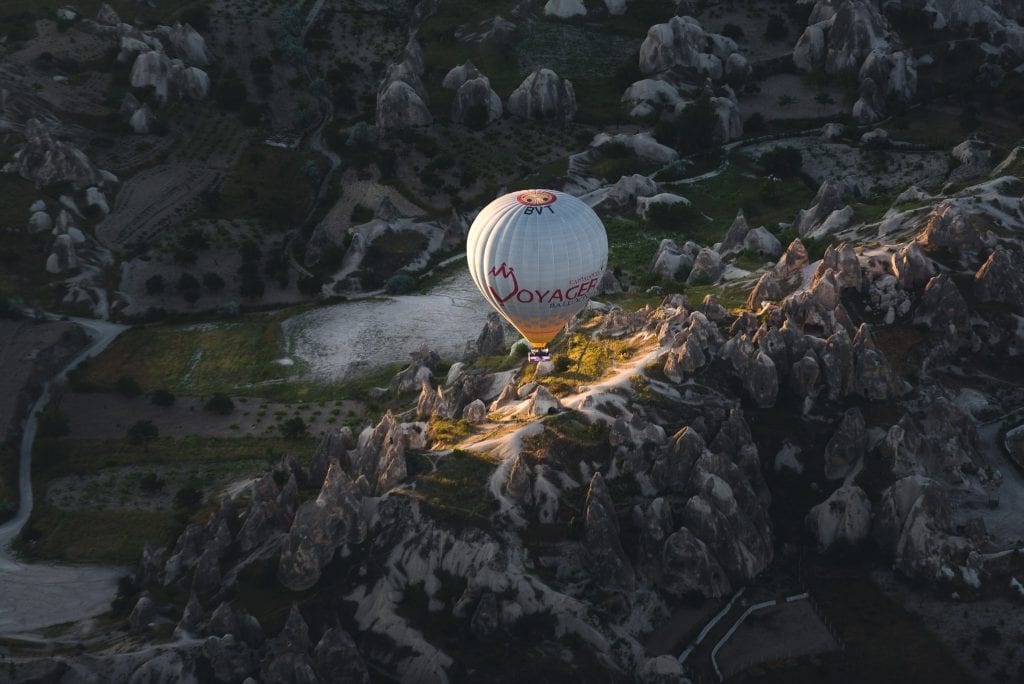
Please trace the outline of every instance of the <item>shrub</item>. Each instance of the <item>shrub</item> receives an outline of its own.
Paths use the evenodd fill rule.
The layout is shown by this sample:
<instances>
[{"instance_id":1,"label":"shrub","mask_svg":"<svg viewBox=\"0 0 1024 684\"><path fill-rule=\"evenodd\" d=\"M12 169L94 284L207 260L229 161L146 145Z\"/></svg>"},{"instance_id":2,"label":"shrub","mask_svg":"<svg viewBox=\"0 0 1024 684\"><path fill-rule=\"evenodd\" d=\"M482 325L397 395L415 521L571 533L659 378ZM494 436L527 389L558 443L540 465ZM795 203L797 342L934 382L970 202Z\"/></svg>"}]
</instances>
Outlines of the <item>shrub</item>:
<instances>
[{"instance_id":1,"label":"shrub","mask_svg":"<svg viewBox=\"0 0 1024 684\"><path fill-rule=\"evenodd\" d=\"M359 225L371 221L374 215L373 210L361 204L356 204L351 213L351 221L353 225Z\"/></svg>"},{"instance_id":2,"label":"shrub","mask_svg":"<svg viewBox=\"0 0 1024 684\"><path fill-rule=\"evenodd\" d=\"M145 281L146 292L151 295L155 295L163 292L165 285L164 277L158 274L152 276Z\"/></svg>"},{"instance_id":3,"label":"shrub","mask_svg":"<svg viewBox=\"0 0 1024 684\"><path fill-rule=\"evenodd\" d=\"M688 154L711 146L715 144L719 128L719 119L708 97L703 95L673 117L663 119L655 126L654 136L658 141L675 149L682 154Z\"/></svg>"},{"instance_id":4,"label":"shrub","mask_svg":"<svg viewBox=\"0 0 1024 684\"><path fill-rule=\"evenodd\" d=\"M721 34L735 41L739 41L743 39L745 35L743 30L740 26L730 23L726 23L721 31Z\"/></svg>"},{"instance_id":5,"label":"shrub","mask_svg":"<svg viewBox=\"0 0 1024 684\"><path fill-rule=\"evenodd\" d=\"M175 395L168 390L163 388L161 388L154 391L151 396L151 403L160 406L170 406L174 404L176 399Z\"/></svg>"},{"instance_id":6,"label":"shrub","mask_svg":"<svg viewBox=\"0 0 1024 684\"><path fill-rule=\"evenodd\" d=\"M784 40L789 32L784 18L777 14L771 14L768 19L765 31L765 39L771 42L776 42Z\"/></svg>"},{"instance_id":7,"label":"shrub","mask_svg":"<svg viewBox=\"0 0 1024 684\"><path fill-rule=\"evenodd\" d=\"M323 281L317 275L313 275L309 276L300 276L297 283L298 288L301 293L310 296L318 295L321 291L323 286Z\"/></svg>"},{"instance_id":8,"label":"shrub","mask_svg":"<svg viewBox=\"0 0 1024 684\"><path fill-rule=\"evenodd\" d=\"M202 280L202 285L212 292L217 292L221 290L225 287L225 282L221 276L216 273L211 272L203 273Z\"/></svg>"},{"instance_id":9,"label":"shrub","mask_svg":"<svg viewBox=\"0 0 1024 684\"><path fill-rule=\"evenodd\" d=\"M215 413L221 415L230 415L234 410L234 404L230 397L218 393L210 397L204 405L204 410L208 412Z\"/></svg>"},{"instance_id":10,"label":"shrub","mask_svg":"<svg viewBox=\"0 0 1024 684\"><path fill-rule=\"evenodd\" d=\"M392 294L406 294L414 291L417 286L417 280L408 274L400 273L392 276L386 280L384 286L387 293Z\"/></svg>"},{"instance_id":11,"label":"shrub","mask_svg":"<svg viewBox=\"0 0 1024 684\"><path fill-rule=\"evenodd\" d=\"M162 478L158 477L155 472L148 472L141 477L139 482L140 488L143 492L150 493L155 493L163 490L166 483Z\"/></svg>"},{"instance_id":12,"label":"shrub","mask_svg":"<svg viewBox=\"0 0 1024 684\"><path fill-rule=\"evenodd\" d=\"M279 429L283 437L292 440L297 439L305 435L307 431L307 426L305 422L301 417L296 416L287 420L280 424Z\"/></svg>"},{"instance_id":13,"label":"shrub","mask_svg":"<svg viewBox=\"0 0 1024 684\"><path fill-rule=\"evenodd\" d=\"M563 373L567 371L572 364L572 360L567 355L561 354L556 356L552 359L554 370L559 373Z\"/></svg>"},{"instance_id":14,"label":"shrub","mask_svg":"<svg viewBox=\"0 0 1024 684\"><path fill-rule=\"evenodd\" d=\"M755 112L749 117L744 124L744 131L749 134L755 134L764 132L767 128L767 124L763 116L760 112Z\"/></svg>"},{"instance_id":15,"label":"shrub","mask_svg":"<svg viewBox=\"0 0 1024 684\"><path fill-rule=\"evenodd\" d=\"M51 404L46 407L39 417L37 430L38 437L43 438L67 436L70 433L69 420L68 416L60 411Z\"/></svg>"},{"instance_id":16,"label":"shrub","mask_svg":"<svg viewBox=\"0 0 1024 684\"><path fill-rule=\"evenodd\" d=\"M797 175L800 171L802 164L802 155L798 149L788 146L780 146L765 153L759 158L759 163L768 174L784 178Z\"/></svg>"},{"instance_id":17,"label":"shrub","mask_svg":"<svg viewBox=\"0 0 1024 684\"><path fill-rule=\"evenodd\" d=\"M130 376L120 376L115 382L114 387L115 391L127 397L135 397L142 393L142 390L137 381Z\"/></svg>"},{"instance_id":18,"label":"shrub","mask_svg":"<svg viewBox=\"0 0 1024 684\"><path fill-rule=\"evenodd\" d=\"M157 438L159 434L158 428L150 420L140 420L127 429L127 437L129 442L133 444L145 444Z\"/></svg>"},{"instance_id":19,"label":"shrub","mask_svg":"<svg viewBox=\"0 0 1024 684\"><path fill-rule=\"evenodd\" d=\"M177 491L174 498L174 503L176 508L185 509L195 509L202 501L202 493L194 487L186 486Z\"/></svg>"}]
</instances>

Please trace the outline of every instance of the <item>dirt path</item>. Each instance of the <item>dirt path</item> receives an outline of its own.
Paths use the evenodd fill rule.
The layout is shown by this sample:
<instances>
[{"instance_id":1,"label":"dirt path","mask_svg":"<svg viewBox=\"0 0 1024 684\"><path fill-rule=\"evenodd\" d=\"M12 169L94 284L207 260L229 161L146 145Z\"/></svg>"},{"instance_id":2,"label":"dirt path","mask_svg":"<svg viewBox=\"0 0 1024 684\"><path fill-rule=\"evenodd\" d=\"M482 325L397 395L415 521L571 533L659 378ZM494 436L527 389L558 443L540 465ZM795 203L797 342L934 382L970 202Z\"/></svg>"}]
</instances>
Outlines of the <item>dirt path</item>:
<instances>
[{"instance_id":1,"label":"dirt path","mask_svg":"<svg viewBox=\"0 0 1024 684\"><path fill-rule=\"evenodd\" d=\"M21 446L19 479L20 501L18 514L0 528L0 592L0 633L17 633L93 616L108 610L115 593L118 576L123 574L123 569L106 567L79 567L42 564L26 564L14 559L9 550L10 544L29 518L33 503L31 480L31 454L37 427L37 415L50 399L50 386L49 382L33 407L25 426ZM60 383L66 378L67 372L83 360L100 352L124 330L124 326L86 319L72 319L94 334L93 342L87 349L74 357L53 380Z\"/></svg>"}]
</instances>

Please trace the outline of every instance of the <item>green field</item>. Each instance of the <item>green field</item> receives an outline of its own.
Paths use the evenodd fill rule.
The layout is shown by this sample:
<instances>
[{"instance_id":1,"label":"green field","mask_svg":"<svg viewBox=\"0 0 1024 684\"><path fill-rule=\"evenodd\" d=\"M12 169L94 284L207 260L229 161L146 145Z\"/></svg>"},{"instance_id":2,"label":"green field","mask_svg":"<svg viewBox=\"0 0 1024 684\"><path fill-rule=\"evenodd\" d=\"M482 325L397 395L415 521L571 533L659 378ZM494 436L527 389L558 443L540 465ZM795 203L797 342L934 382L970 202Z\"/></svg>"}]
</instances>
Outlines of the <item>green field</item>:
<instances>
[{"instance_id":1,"label":"green field","mask_svg":"<svg viewBox=\"0 0 1024 684\"><path fill-rule=\"evenodd\" d=\"M129 503L122 508L116 508L118 497L143 495L136 485L128 492L121 491L126 483L135 485L135 481L116 478L126 466L152 467L156 473L174 469L187 475L187 487L194 488L204 500L210 498L219 482L255 475L277 464L285 453L294 453L302 462L308 462L315 448L314 439L289 441L275 438L223 438L188 437L184 438L160 438L145 446L135 445L121 439L87 440L43 438L37 441L34 455L33 470L35 506L23 533L15 542L16 550L29 559L87 563L124 564L135 562L146 543L168 544L195 512L195 506L168 506L167 510L134 510ZM82 484L87 508L70 509L53 505L45 496L50 480L74 475ZM163 494L171 501L176 492L170 489ZM114 481L122 485L114 491Z\"/></svg>"}]
</instances>

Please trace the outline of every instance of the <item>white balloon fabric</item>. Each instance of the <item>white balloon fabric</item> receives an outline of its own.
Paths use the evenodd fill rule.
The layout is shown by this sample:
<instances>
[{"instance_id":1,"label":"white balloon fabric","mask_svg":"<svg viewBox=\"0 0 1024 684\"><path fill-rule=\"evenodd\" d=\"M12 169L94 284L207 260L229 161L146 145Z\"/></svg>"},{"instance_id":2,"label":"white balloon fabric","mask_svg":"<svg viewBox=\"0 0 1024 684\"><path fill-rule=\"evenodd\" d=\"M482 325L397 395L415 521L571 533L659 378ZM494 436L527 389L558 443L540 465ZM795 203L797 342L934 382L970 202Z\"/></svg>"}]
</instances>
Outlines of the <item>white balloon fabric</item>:
<instances>
[{"instance_id":1,"label":"white balloon fabric","mask_svg":"<svg viewBox=\"0 0 1024 684\"><path fill-rule=\"evenodd\" d=\"M570 195L556 191L538 189L508 193L494 200L481 211L468 232L467 259L471 276L485 299L535 347L544 347L576 313L583 309L596 291L607 265L608 248L606 232L600 219L586 203Z\"/></svg>"}]
</instances>

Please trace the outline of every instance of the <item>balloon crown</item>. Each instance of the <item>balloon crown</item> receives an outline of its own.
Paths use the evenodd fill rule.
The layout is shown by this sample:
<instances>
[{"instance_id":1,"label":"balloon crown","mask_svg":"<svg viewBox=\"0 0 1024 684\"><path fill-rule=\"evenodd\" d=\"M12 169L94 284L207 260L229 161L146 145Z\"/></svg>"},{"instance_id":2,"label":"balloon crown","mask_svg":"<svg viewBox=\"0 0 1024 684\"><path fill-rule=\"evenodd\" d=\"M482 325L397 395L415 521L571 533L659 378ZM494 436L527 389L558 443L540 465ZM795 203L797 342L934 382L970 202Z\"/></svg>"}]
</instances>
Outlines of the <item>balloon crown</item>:
<instances>
[{"instance_id":1,"label":"balloon crown","mask_svg":"<svg viewBox=\"0 0 1024 684\"><path fill-rule=\"evenodd\" d=\"M554 203L557 199L554 193L546 190L529 190L516 195L516 201L521 204L528 206L545 206Z\"/></svg>"}]
</instances>

